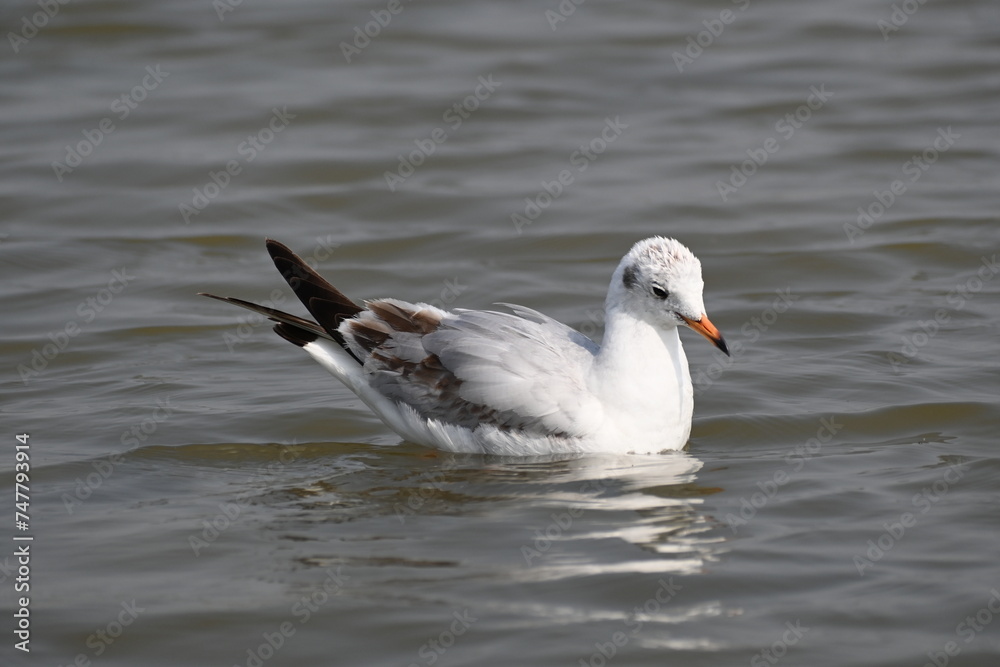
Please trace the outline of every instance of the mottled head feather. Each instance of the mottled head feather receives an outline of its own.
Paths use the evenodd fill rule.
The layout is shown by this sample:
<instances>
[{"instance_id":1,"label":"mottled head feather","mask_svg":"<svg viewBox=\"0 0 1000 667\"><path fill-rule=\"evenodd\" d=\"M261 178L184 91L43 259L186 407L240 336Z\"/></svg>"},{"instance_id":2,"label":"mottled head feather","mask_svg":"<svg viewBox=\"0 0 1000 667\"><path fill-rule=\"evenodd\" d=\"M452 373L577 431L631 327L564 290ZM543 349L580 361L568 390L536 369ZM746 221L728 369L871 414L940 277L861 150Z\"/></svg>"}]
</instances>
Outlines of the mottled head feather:
<instances>
[{"instance_id":1,"label":"mottled head feather","mask_svg":"<svg viewBox=\"0 0 1000 667\"><path fill-rule=\"evenodd\" d=\"M703 285L701 263L688 248L675 239L656 236L637 242L623 258L618 270L620 288L625 292L621 297L609 295L612 300L637 311L647 313L649 319L675 325L679 318L673 313L678 313L697 320L704 311L702 295ZM667 292L668 297L657 296Z\"/></svg>"},{"instance_id":2,"label":"mottled head feather","mask_svg":"<svg viewBox=\"0 0 1000 667\"><path fill-rule=\"evenodd\" d=\"M679 273L697 270L700 275L701 263L688 248L675 239L657 236L642 240L634 244L626 256L626 260L632 260L628 264L641 272L643 268L654 269L658 271L673 271Z\"/></svg>"}]
</instances>

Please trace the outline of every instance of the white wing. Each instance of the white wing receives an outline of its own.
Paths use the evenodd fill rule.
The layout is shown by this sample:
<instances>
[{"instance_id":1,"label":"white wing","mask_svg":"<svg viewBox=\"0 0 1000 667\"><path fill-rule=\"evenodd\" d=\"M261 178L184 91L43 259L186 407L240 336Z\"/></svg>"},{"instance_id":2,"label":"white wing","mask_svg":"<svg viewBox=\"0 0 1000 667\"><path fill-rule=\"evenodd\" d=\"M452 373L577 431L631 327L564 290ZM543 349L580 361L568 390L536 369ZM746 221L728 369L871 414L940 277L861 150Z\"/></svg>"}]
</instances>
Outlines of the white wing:
<instances>
[{"instance_id":1,"label":"white wing","mask_svg":"<svg viewBox=\"0 0 1000 667\"><path fill-rule=\"evenodd\" d=\"M386 299L366 303L367 308L353 318L343 321L339 329L352 353L362 360L370 385L386 397L409 405L424 417L474 429L482 423L544 435L576 437L590 433L602 419L601 405L588 388L587 379L598 346L582 334L533 310L511 305L516 314L488 311L457 310L451 314L428 305Z\"/></svg>"}]
</instances>

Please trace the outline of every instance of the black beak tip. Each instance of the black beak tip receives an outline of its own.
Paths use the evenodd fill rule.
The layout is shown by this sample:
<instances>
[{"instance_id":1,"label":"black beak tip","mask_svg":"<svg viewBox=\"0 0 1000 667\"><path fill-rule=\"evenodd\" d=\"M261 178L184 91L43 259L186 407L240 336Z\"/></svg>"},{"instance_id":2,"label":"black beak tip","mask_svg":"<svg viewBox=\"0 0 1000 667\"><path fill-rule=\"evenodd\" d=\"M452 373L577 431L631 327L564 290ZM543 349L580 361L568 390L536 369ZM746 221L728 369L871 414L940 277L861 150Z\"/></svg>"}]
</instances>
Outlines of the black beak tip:
<instances>
[{"instance_id":1,"label":"black beak tip","mask_svg":"<svg viewBox=\"0 0 1000 667\"><path fill-rule=\"evenodd\" d=\"M729 349L724 339L720 335L720 337L715 343L716 347L728 356L732 357L731 356Z\"/></svg>"}]
</instances>

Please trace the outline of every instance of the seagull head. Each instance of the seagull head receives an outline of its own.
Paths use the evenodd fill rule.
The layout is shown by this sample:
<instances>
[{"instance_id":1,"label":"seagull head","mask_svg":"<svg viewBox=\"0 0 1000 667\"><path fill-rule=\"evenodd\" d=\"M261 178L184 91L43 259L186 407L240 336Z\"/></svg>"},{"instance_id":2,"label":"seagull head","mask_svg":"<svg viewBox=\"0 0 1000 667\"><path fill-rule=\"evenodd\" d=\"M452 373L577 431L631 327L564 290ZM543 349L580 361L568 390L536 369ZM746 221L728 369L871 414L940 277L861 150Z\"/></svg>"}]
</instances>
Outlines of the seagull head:
<instances>
[{"instance_id":1,"label":"seagull head","mask_svg":"<svg viewBox=\"0 0 1000 667\"><path fill-rule=\"evenodd\" d=\"M624 307L651 325L665 330L684 324L702 335L729 356L728 348L722 335L705 313L701 263L688 248L674 239L656 236L637 242L623 259L615 273L611 292Z\"/></svg>"}]
</instances>

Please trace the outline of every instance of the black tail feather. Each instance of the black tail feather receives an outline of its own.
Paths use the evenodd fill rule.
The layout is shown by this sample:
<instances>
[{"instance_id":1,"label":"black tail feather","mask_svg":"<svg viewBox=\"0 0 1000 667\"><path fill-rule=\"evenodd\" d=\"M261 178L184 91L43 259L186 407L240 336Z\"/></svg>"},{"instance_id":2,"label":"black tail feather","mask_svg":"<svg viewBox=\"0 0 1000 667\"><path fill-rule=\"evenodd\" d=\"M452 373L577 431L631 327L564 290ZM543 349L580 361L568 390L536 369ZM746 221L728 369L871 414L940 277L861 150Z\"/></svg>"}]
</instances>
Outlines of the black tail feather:
<instances>
[{"instance_id":1,"label":"black tail feather","mask_svg":"<svg viewBox=\"0 0 1000 667\"><path fill-rule=\"evenodd\" d=\"M323 338L335 341L360 363L359 359L348 347L338 328L342 321L352 317L363 310L307 265L305 261L280 242L267 239L266 246L277 268L294 292L318 323L281 311L232 297L222 297L206 293L198 294L245 308L260 314L276 322L274 330L278 335L292 343L301 347L319 338Z\"/></svg>"},{"instance_id":2,"label":"black tail feather","mask_svg":"<svg viewBox=\"0 0 1000 667\"><path fill-rule=\"evenodd\" d=\"M286 323L278 323L272 328L276 333L284 339L300 347L304 347L307 344L316 340L318 336L314 333L297 326L290 325Z\"/></svg>"},{"instance_id":3,"label":"black tail feather","mask_svg":"<svg viewBox=\"0 0 1000 667\"><path fill-rule=\"evenodd\" d=\"M276 267L303 304L328 334L343 345L344 341L337 330L343 320L352 317L364 309L357 305L312 269L298 256L286 246L268 238L266 245Z\"/></svg>"},{"instance_id":4,"label":"black tail feather","mask_svg":"<svg viewBox=\"0 0 1000 667\"><path fill-rule=\"evenodd\" d=\"M283 327L278 333L291 342L301 346L318 338L335 339L318 324L305 319L288 313L233 297L222 297L207 293L197 293L200 295L215 299L250 310L265 316L270 320L280 323L274 328ZM285 335L281 331L290 332L294 331L301 343Z\"/></svg>"}]
</instances>

